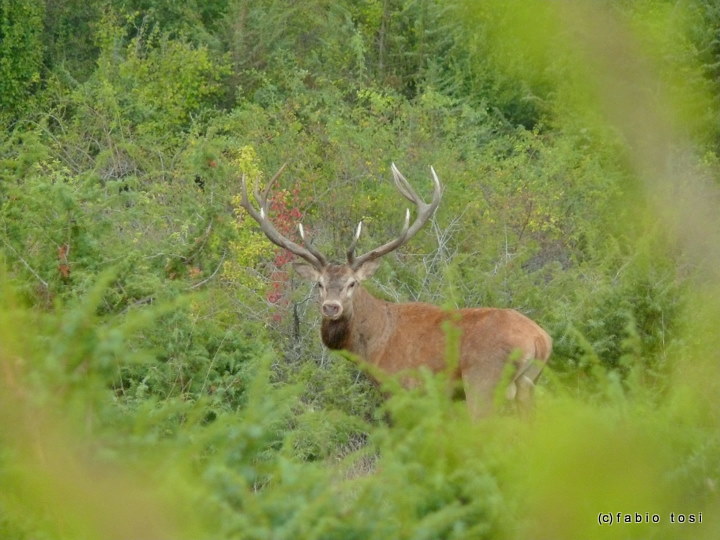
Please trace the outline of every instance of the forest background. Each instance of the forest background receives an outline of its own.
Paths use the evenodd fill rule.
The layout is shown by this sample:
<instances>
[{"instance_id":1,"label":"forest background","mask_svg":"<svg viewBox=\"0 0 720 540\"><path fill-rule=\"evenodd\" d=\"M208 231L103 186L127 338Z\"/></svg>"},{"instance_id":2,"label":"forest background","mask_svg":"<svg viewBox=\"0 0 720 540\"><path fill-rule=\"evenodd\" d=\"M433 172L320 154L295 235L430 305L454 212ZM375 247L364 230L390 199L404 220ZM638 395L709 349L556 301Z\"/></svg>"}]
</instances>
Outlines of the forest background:
<instances>
[{"instance_id":1,"label":"forest background","mask_svg":"<svg viewBox=\"0 0 720 540\"><path fill-rule=\"evenodd\" d=\"M720 459L718 348L720 237L718 206L720 7L714 0L618 0L590 1L275 0L1 0L0 10L0 535L2 539L153 539L718 538ZM313 292L290 271L291 257L270 244L238 207L239 176L263 184L282 164L289 163L272 200L273 219L288 236L302 220L320 250L341 257L360 218L366 222L365 248L396 235L403 216L388 171L393 160L421 193L430 193L430 164L444 183L443 201L431 224L386 260L369 288L390 301L424 300L444 306L513 307L541 323L555 339L553 358L541 381L532 422L507 413L471 424L462 402L449 400L441 377L412 392L376 387L353 361L321 348Z\"/></svg>"}]
</instances>

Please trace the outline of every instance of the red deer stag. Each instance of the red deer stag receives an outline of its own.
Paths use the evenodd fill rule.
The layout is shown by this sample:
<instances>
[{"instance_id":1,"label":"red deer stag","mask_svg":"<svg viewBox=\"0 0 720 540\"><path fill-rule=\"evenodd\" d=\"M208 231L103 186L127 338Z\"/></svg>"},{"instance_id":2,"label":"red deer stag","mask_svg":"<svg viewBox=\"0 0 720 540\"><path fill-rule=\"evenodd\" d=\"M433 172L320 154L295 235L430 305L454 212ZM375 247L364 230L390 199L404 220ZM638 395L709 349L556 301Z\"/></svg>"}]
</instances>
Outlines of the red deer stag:
<instances>
[{"instance_id":1,"label":"red deer stag","mask_svg":"<svg viewBox=\"0 0 720 540\"><path fill-rule=\"evenodd\" d=\"M296 263L295 268L301 276L315 282L319 291L322 318L321 333L323 343L330 349L343 349L355 354L381 371L390 374L426 367L435 373L446 369L444 321L450 321L460 329L460 359L453 378L461 378L470 412L473 417L483 416L493 409L495 391L501 382L506 382L505 396L523 408L530 406L535 381L550 356L552 339L538 324L513 309L469 308L450 311L425 303L392 303L375 298L359 284L371 276L378 267L380 258L408 242L429 219L439 205L442 187L435 171L431 168L434 187L432 201L428 204L421 199L393 163L392 172L397 190L417 207L417 217L410 225L410 209L406 211L403 228L396 238L379 247L359 256L354 252L362 230L362 221L358 225L344 264L333 264L309 242L304 233L302 224L297 225L303 245L299 245L279 233L268 218L268 195L284 166L272 178L263 193L254 191L259 210L249 202L244 174L242 180L241 204L259 225L270 241L303 259L308 263ZM403 378L403 384L412 385L413 378Z\"/></svg>"}]
</instances>

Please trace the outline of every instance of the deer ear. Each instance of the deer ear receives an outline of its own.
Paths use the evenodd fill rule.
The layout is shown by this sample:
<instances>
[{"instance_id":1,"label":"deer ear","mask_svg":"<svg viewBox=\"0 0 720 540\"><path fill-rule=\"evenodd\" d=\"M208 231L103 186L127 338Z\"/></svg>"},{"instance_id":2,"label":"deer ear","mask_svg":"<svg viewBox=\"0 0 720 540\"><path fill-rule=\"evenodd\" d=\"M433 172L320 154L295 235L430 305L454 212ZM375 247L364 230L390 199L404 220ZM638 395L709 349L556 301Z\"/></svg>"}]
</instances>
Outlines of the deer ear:
<instances>
[{"instance_id":1,"label":"deer ear","mask_svg":"<svg viewBox=\"0 0 720 540\"><path fill-rule=\"evenodd\" d=\"M380 264L380 259L365 261L355 272L356 278L361 281L371 277L376 271Z\"/></svg>"},{"instance_id":2,"label":"deer ear","mask_svg":"<svg viewBox=\"0 0 720 540\"><path fill-rule=\"evenodd\" d=\"M308 264L300 262L294 262L293 266L296 272L303 278L310 281L319 281L320 277L320 272L314 267Z\"/></svg>"}]
</instances>

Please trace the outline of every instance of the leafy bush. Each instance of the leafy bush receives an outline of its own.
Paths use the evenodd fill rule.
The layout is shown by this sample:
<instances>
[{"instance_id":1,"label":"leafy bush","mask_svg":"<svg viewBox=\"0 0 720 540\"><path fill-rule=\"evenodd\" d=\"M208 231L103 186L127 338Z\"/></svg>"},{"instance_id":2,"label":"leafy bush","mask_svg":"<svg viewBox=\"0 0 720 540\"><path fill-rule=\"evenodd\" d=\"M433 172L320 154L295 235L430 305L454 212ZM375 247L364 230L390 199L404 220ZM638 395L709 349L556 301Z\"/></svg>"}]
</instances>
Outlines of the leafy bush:
<instances>
[{"instance_id":1,"label":"leafy bush","mask_svg":"<svg viewBox=\"0 0 720 540\"><path fill-rule=\"evenodd\" d=\"M42 21L44 13L44 1L26 1L4 0L0 6L0 111L0 125L6 126L15 121L25 112L35 90L40 85L43 54L42 31Z\"/></svg>"},{"instance_id":2,"label":"leafy bush","mask_svg":"<svg viewBox=\"0 0 720 540\"><path fill-rule=\"evenodd\" d=\"M0 529L1 538L479 538L714 537L720 450L717 423L717 222L716 35L718 11L712 2L637 2L575 3L388 1L233 2L99 1L1 4L3 131L0 138ZM407 392L391 379L377 385L357 360L323 350L318 336L319 314L310 289L293 275L288 254L271 245L239 206L239 178L261 188L283 162L288 164L271 197L270 218L291 238L301 220L318 249L340 260L359 219L366 224L359 251L384 243L400 230L405 202L390 182L389 165L394 160L422 195L431 192L430 164L445 186L440 210L411 243L388 256L369 288L387 300L426 300L440 305L513 307L539 321L554 336L554 356L537 389L537 408L528 422L507 411L480 422L470 422L463 402L450 399L447 380L420 372L424 385ZM657 514L662 523L600 525L601 512ZM670 514L702 512L703 524L670 524Z\"/></svg>"}]
</instances>

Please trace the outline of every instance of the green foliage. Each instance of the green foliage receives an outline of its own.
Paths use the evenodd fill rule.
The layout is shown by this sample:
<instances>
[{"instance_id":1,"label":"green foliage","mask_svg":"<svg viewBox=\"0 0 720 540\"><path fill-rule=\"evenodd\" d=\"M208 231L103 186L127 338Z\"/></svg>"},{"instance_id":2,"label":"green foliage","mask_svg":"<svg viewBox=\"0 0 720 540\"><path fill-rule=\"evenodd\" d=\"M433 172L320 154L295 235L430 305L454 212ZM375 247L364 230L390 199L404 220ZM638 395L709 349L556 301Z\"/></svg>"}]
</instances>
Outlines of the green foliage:
<instances>
[{"instance_id":1,"label":"green foliage","mask_svg":"<svg viewBox=\"0 0 720 540\"><path fill-rule=\"evenodd\" d=\"M715 537L720 475L716 357L718 307L715 193L718 159L717 29L720 12L714 2L453 2L389 0L284 2L259 1L72 0L65 2L2 2L0 32L0 180L0 538L170 538L210 539ZM513 307L541 323L554 338L554 354L537 390L538 406L530 422L507 412L474 424L446 379L421 372L422 386L407 392L391 379L378 386L356 360L324 351L317 335L319 314L308 288L293 276L288 255L269 243L238 203L239 178L260 189L287 162L271 197L270 218L291 238L300 220L318 249L341 260L358 220L366 222L358 250L371 249L399 232L406 202L390 183L389 164L394 161L422 195L431 193L430 164L444 182L443 201L431 224L385 261L369 288L390 300L426 300L439 305ZM662 524L598 525L599 511L659 513ZM670 512L704 513L703 525L669 525ZM612 73L629 62L618 87Z\"/></svg>"},{"instance_id":2,"label":"green foliage","mask_svg":"<svg viewBox=\"0 0 720 540\"><path fill-rule=\"evenodd\" d=\"M97 67L98 44L95 35L107 2L78 0L68 0L61 2L45 2L45 14L42 37L45 51L45 63L59 79L68 82L85 81Z\"/></svg>"},{"instance_id":3,"label":"green foliage","mask_svg":"<svg viewBox=\"0 0 720 540\"><path fill-rule=\"evenodd\" d=\"M130 114L137 117L141 136L145 130L158 134L168 129L172 130L186 126L192 115L198 114L207 100L218 94L219 86L217 82L224 73L225 67L212 63L206 49L195 49L184 43L164 37L158 40L157 35L137 36L128 45L128 58L117 67L119 78L117 91L132 104Z\"/></svg>"},{"instance_id":4,"label":"green foliage","mask_svg":"<svg viewBox=\"0 0 720 540\"><path fill-rule=\"evenodd\" d=\"M110 112L122 109L124 118L136 127L139 136L153 135L157 141L168 137L170 142L175 142L171 135L188 128L190 119L204 113L206 108L220 95L220 80L228 73L226 64L222 58L212 58L206 46L198 46L162 33L157 26L142 26L134 37L128 39L127 31L116 21L109 17L100 28L101 52L98 60L99 68L89 86L90 92L97 92ZM118 56L118 48L124 49L124 55Z\"/></svg>"},{"instance_id":5,"label":"green foliage","mask_svg":"<svg viewBox=\"0 0 720 540\"><path fill-rule=\"evenodd\" d=\"M43 1L4 0L0 5L0 112L0 126L5 126L18 119L26 109L34 90L40 84L43 54L42 31L42 23L45 5Z\"/></svg>"},{"instance_id":6,"label":"green foliage","mask_svg":"<svg viewBox=\"0 0 720 540\"><path fill-rule=\"evenodd\" d=\"M7 534L54 538L99 537L106 526L125 531L113 506L101 506L88 518L88 502L109 484L115 489L111 502L140 510L131 501L142 492L145 517L165 531L176 530L164 522L174 519L187 538L389 538L511 538L535 534L539 527L551 527L567 538L594 535L598 507L638 505L662 516L664 528L639 527L643 530L667 530L670 512L709 512L714 496L704 481L720 471L718 440L691 422L673 422L687 412L688 402L656 406L617 392L610 403L591 405L556 388L554 395L543 395L532 424L509 416L471 424L463 403L447 399L445 380L424 374L424 386L410 392L396 390L380 410L391 422L366 422L303 396L302 386L273 382L273 353L257 351L243 363L243 372L235 383L243 387L243 401L234 405L230 399L210 393L164 395L162 399L123 395L120 402L102 387L113 380L112 369L97 371L85 365L82 380L72 358L110 359L116 366L133 335L153 319L146 316L118 327L94 314L110 275L90 296L61 310L66 321L56 328L53 313L41 317L51 324L37 324L37 314L15 304L5 293L6 321L31 322L40 329L32 343L21 344L3 335L3 356L19 347L40 355L61 338L65 345L30 373L25 366L4 362L3 399L14 395L14 408L3 407L2 424L20 426L11 438L3 431L3 472L6 489L0 495ZM61 517L26 508L38 494L65 510ZM94 485L77 482L99 466ZM183 515L158 504L161 499L172 502ZM50 400L61 420L43 407ZM54 460L41 457L52 443ZM80 429L83 438L63 438ZM39 466L43 472L43 482L35 480ZM100 463L84 458L90 451ZM30 481L39 492L25 490ZM612 377L603 386L611 392ZM32 394L17 391L34 387ZM120 484L119 471L127 478Z\"/></svg>"}]
</instances>

